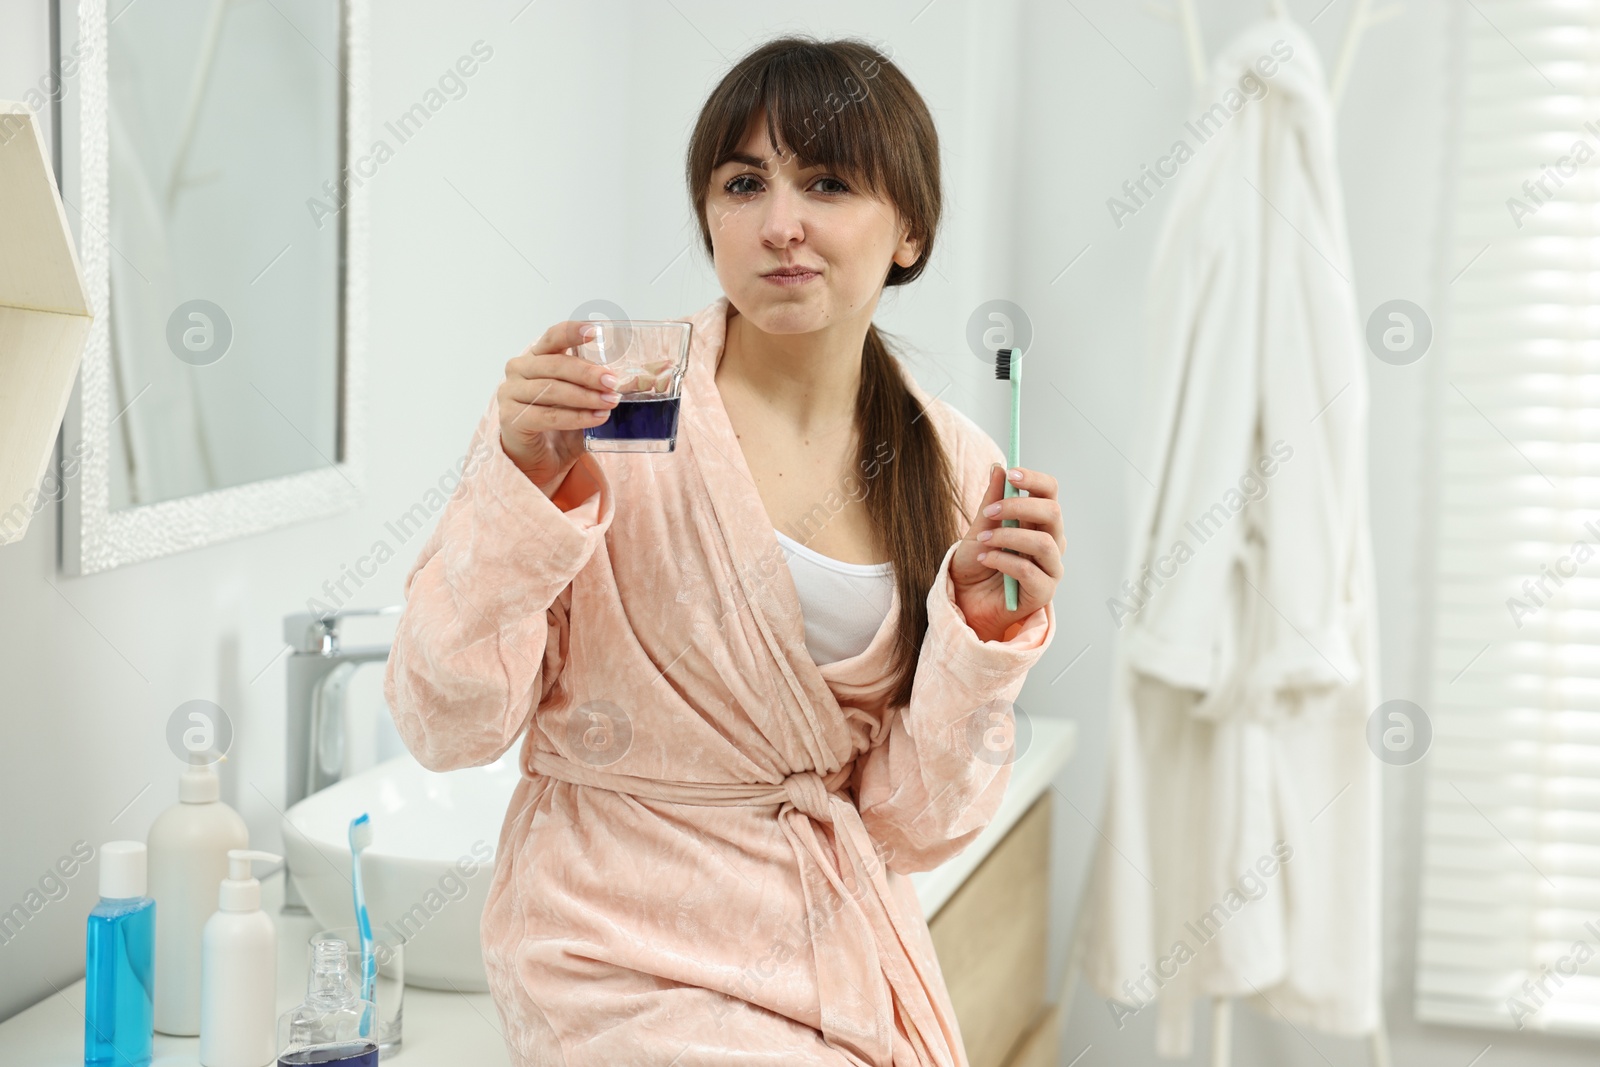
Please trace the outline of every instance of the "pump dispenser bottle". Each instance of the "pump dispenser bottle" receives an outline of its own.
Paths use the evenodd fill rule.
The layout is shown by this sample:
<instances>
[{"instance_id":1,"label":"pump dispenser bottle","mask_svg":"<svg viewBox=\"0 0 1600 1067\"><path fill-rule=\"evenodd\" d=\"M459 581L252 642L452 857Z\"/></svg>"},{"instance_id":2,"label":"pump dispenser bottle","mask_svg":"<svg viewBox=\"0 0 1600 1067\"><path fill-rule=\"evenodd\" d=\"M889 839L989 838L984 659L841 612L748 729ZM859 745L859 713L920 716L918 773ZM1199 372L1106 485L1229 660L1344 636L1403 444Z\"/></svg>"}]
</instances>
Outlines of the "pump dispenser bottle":
<instances>
[{"instance_id":1,"label":"pump dispenser bottle","mask_svg":"<svg viewBox=\"0 0 1600 1067\"><path fill-rule=\"evenodd\" d=\"M179 801L161 813L148 832L149 895L156 901L162 920L156 931L155 963L161 979L155 988L154 1028L165 1035L194 1036L200 1033L201 939L205 922L215 909L221 881L228 875L228 852L249 847L247 827L240 814L220 800L220 782L214 767L203 763L204 753L191 753L191 764L179 780Z\"/></svg>"},{"instance_id":2,"label":"pump dispenser bottle","mask_svg":"<svg viewBox=\"0 0 1600 1067\"><path fill-rule=\"evenodd\" d=\"M99 900L87 920L84 1061L86 1067L149 1067L153 1050L153 953L156 906L145 894L147 866L146 845L133 841L112 841L100 847Z\"/></svg>"},{"instance_id":3,"label":"pump dispenser bottle","mask_svg":"<svg viewBox=\"0 0 1600 1067\"><path fill-rule=\"evenodd\" d=\"M277 949L274 924L260 906L260 882L251 874L251 861L281 862L281 857L265 852L235 849L228 852L229 876L220 882L218 910L208 918L202 931L199 1056L202 1067L268 1067L274 1059Z\"/></svg>"}]
</instances>

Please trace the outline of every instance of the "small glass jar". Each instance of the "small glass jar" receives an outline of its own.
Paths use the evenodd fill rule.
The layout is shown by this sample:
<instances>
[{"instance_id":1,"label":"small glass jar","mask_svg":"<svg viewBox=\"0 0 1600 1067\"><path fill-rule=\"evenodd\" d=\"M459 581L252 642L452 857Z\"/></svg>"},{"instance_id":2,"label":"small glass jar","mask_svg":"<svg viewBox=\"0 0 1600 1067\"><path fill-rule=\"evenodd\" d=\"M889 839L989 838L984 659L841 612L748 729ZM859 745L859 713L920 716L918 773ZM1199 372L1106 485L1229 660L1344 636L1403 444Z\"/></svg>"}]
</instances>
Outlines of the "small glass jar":
<instances>
[{"instance_id":1,"label":"small glass jar","mask_svg":"<svg viewBox=\"0 0 1600 1067\"><path fill-rule=\"evenodd\" d=\"M405 942L391 928L373 929L372 940L375 968L375 981L372 996L377 1018L372 1037L379 1046L383 1059L398 1053L402 1039L403 1006L405 986L404 956ZM346 967L356 984L359 993L361 969L359 929L354 924L330 928L316 933L310 939L308 951L313 951L318 940L340 940L346 945Z\"/></svg>"},{"instance_id":2,"label":"small glass jar","mask_svg":"<svg viewBox=\"0 0 1600 1067\"><path fill-rule=\"evenodd\" d=\"M306 1000L280 1017L278 1032L278 1067L299 1067L316 1064L344 1067L376 1067L380 1055L375 1033L376 1011L373 1002L361 999L356 981L349 971L346 942L334 938L315 941Z\"/></svg>"}]
</instances>

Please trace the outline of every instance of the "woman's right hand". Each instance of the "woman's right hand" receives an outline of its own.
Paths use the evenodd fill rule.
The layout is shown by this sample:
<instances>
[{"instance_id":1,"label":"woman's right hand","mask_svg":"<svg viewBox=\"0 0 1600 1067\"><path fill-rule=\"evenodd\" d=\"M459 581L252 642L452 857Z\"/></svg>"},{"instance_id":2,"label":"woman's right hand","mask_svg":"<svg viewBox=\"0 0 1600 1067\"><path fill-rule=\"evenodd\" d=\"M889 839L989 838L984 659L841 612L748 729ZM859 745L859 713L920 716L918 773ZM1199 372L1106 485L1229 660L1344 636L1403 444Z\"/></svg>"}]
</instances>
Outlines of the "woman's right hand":
<instances>
[{"instance_id":1,"label":"woman's right hand","mask_svg":"<svg viewBox=\"0 0 1600 1067\"><path fill-rule=\"evenodd\" d=\"M506 364L506 378L498 390L502 448L507 455L548 497L553 497L584 450L583 429L603 424L620 399L615 374L568 351L586 341L593 330L589 322L570 320L552 325L534 344Z\"/></svg>"}]
</instances>

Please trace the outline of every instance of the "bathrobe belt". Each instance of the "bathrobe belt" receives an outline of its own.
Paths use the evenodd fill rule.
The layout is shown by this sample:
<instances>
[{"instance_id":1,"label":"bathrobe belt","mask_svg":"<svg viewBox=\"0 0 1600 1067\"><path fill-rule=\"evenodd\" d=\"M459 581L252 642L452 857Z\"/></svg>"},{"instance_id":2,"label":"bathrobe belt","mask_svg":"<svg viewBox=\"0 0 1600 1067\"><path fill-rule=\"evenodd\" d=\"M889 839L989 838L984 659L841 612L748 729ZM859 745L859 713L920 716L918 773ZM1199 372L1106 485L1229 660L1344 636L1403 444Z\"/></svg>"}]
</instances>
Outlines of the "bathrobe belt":
<instances>
[{"instance_id":1,"label":"bathrobe belt","mask_svg":"<svg viewBox=\"0 0 1600 1067\"><path fill-rule=\"evenodd\" d=\"M813 770L794 771L780 783L699 783L637 777L616 772L534 748L527 759L532 771L574 784L598 787L665 802L718 806L777 806L776 816L795 853L800 872L820 996L820 1030L831 1045L861 1067L953 1067L962 1062L951 1048L959 1040L955 1021L947 1017L928 990L943 978L907 952L907 944L920 944L923 937L897 912L882 860L853 802L839 792L850 777L851 763L825 776ZM896 1005L910 1037L896 1045L894 1016ZM818 822L833 826L833 848L818 831ZM752 946L757 958L769 946Z\"/></svg>"}]
</instances>

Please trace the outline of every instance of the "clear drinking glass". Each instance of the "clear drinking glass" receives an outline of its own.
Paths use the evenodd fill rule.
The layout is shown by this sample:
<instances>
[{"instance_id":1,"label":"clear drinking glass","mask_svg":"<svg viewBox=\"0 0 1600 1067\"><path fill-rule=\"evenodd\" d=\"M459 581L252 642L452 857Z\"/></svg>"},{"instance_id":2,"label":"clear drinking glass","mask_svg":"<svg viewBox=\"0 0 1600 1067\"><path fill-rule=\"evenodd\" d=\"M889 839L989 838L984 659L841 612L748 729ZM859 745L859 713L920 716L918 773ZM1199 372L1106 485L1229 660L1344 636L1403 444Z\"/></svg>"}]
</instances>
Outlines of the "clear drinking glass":
<instances>
[{"instance_id":1,"label":"clear drinking glass","mask_svg":"<svg viewBox=\"0 0 1600 1067\"><path fill-rule=\"evenodd\" d=\"M692 326L689 322L650 320L594 320L595 336L572 349L574 353L591 362L606 366L619 380L613 389L623 395L604 423L584 430L587 452L670 452L675 450L683 377L688 363Z\"/></svg>"},{"instance_id":2,"label":"clear drinking glass","mask_svg":"<svg viewBox=\"0 0 1600 1067\"><path fill-rule=\"evenodd\" d=\"M373 1037L379 1047L380 1058L391 1056L400 1048L402 1037L404 974L404 942L397 934L386 928L373 930L373 948L377 972L373 997L377 1016ZM337 939L345 942L348 971L359 989L362 972L359 929L354 924L322 930L312 935L307 946L308 972L311 965L316 941L328 939Z\"/></svg>"}]
</instances>

